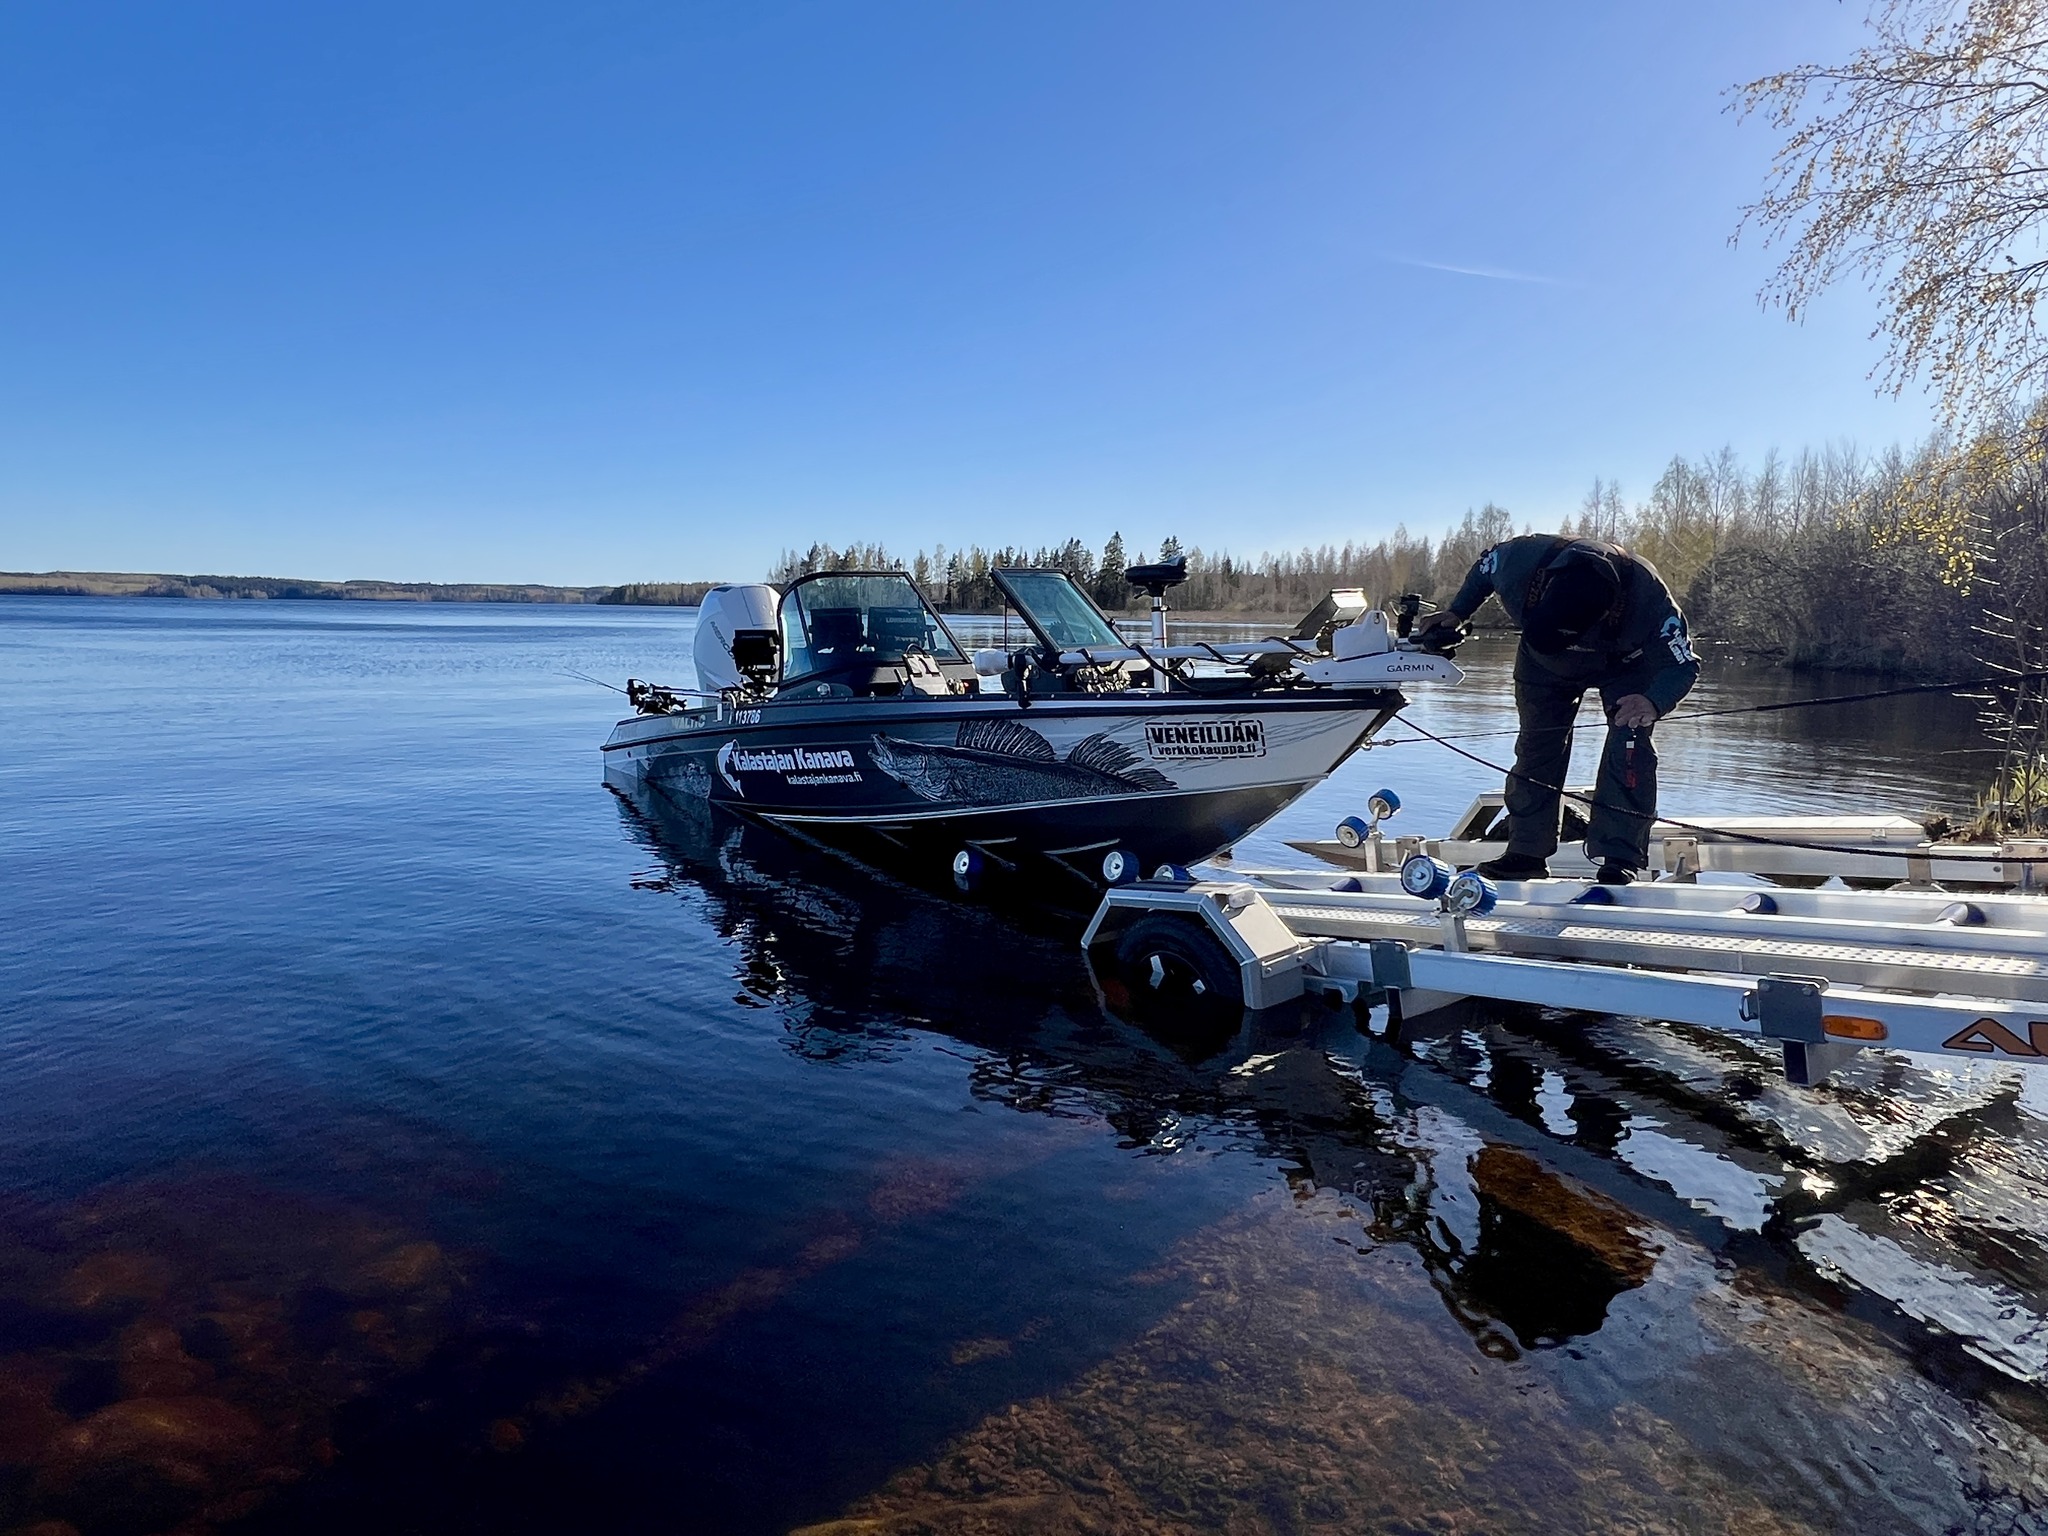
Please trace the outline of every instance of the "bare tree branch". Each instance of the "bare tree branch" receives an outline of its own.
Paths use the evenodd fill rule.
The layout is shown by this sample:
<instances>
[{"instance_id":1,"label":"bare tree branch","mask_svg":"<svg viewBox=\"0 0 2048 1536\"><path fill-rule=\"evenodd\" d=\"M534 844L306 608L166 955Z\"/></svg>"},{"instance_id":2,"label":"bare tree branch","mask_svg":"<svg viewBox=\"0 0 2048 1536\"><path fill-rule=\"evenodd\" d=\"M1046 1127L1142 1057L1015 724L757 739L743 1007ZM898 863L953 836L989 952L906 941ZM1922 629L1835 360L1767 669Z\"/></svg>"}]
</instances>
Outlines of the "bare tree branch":
<instances>
[{"instance_id":1,"label":"bare tree branch","mask_svg":"<svg viewBox=\"0 0 2048 1536\"><path fill-rule=\"evenodd\" d=\"M1735 91L1734 111L1762 116L1785 133L1762 197L1745 210L1736 238L1752 228L1784 254L1760 296L1797 320L1824 291L1850 276L1870 282L1880 301L1885 354L1875 374L1894 393L1923 377L1935 386L1952 425L1984 424L2048 386L2048 346L2038 316L2048 285L2048 0L1878 0L1868 22L1874 39L1845 63L1803 65L1753 81Z\"/></svg>"}]
</instances>

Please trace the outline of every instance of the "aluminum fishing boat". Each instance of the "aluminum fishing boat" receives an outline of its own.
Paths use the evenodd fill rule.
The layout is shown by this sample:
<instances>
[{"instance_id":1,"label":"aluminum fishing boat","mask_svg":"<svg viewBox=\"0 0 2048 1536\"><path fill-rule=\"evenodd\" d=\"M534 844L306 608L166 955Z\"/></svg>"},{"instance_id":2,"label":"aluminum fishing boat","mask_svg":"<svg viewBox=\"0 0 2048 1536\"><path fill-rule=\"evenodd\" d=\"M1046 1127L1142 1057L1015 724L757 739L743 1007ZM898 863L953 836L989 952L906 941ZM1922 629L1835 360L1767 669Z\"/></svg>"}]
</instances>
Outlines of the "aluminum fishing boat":
<instances>
[{"instance_id":1,"label":"aluminum fishing boat","mask_svg":"<svg viewBox=\"0 0 2048 1536\"><path fill-rule=\"evenodd\" d=\"M1288 634L1240 643L1166 644L1164 595L1185 573L1168 565L1134 568L1132 582L1153 595L1151 639L1126 639L1080 586L1060 571L1002 570L993 579L1033 638L1021 649L969 652L904 572L835 572L806 575L787 587L722 587L707 595L698 617L695 690L630 682L636 715L619 722L602 750L608 783L698 799L792 833L841 844L854 840L949 865L964 887L990 869L1051 865L1114 884L1168 864L1189 864L1230 846L1329 774L1405 705L1401 684L1462 678L1450 656L1406 638L1418 605L1408 599L1392 618L1355 590L1332 593Z\"/></svg>"}]
</instances>

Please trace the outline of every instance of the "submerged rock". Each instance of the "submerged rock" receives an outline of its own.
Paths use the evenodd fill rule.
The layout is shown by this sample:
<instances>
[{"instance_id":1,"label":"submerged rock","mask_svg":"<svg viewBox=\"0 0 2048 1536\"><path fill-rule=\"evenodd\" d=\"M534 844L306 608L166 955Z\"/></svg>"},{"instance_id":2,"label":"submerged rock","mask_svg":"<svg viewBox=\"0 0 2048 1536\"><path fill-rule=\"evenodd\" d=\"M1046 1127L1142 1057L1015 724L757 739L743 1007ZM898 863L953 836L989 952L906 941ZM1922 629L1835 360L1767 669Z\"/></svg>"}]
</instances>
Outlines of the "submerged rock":
<instances>
[{"instance_id":1,"label":"submerged rock","mask_svg":"<svg viewBox=\"0 0 2048 1536\"><path fill-rule=\"evenodd\" d=\"M135 1461L159 1470L174 1481L205 1484L208 1472L250 1457L261 1443L262 1431L252 1416L219 1397L187 1396L131 1399L111 1405L54 1437L44 1459L44 1477L57 1485L95 1463L110 1459Z\"/></svg>"},{"instance_id":2,"label":"submerged rock","mask_svg":"<svg viewBox=\"0 0 2048 1536\"><path fill-rule=\"evenodd\" d=\"M119 1348L119 1387L125 1397L170 1397L193 1393L213 1379L213 1368L187 1353L178 1330L162 1323L145 1320L131 1325L121 1336Z\"/></svg>"},{"instance_id":3,"label":"submerged rock","mask_svg":"<svg viewBox=\"0 0 2048 1536\"><path fill-rule=\"evenodd\" d=\"M1481 1150L1473 1162L1474 1184L1482 1194L1545 1226L1584 1249L1625 1286L1636 1286L1647 1280L1655 1265L1655 1251L1634 1214L1605 1196L1549 1168L1532 1155L1492 1143Z\"/></svg>"},{"instance_id":4,"label":"submerged rock","mask_svg":"<svg viewBox=\"0 0 2048 1536\"><path fill-rule=\"evenodd\" d=\"M200 1536L251 1513L280 1487L336 1460L332 1431L341 1409L420 1362L446 1338L457 1268L443 1247L354 1208L297 1197L234 1177L105 1185L75 1204L11 1212L0 1265L0 1532L83 1532L87 1536Z\"/></svg>"}]
</instances>

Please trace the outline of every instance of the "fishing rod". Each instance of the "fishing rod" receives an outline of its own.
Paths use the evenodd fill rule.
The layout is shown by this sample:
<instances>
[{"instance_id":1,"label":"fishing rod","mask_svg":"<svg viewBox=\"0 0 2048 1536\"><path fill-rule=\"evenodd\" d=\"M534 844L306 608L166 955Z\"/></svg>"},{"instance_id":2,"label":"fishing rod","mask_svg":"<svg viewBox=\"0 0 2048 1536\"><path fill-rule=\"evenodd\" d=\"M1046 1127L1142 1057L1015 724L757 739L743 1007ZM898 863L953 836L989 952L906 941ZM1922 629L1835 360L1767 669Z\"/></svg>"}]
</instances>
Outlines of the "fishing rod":
<instances>
[{"instance_id":1,"label":"fishing rod","mask_svg":"<svg viewBox=\"0 0 2048 1536\"><path fill-rule=\"evenodd\" d=\"M648 715L686 712L690 707L684 702L689 699L724 699L730 696L730 691L692 689L655 684L629 677L626 687L621 688L572 669L561 669L561 674L622 694L639 714Z\"/></svg>"},{"instance_id":2,"label":"fishing rod","mask_svg":"<svg viewBox=\"0 0 2048 1536\"><path fill-rule=\"evenodd\" d=\"M598 686L620 694L627 694L627 690L572 669L557 669L557 674Z\"/></svg>"}]
</instances>

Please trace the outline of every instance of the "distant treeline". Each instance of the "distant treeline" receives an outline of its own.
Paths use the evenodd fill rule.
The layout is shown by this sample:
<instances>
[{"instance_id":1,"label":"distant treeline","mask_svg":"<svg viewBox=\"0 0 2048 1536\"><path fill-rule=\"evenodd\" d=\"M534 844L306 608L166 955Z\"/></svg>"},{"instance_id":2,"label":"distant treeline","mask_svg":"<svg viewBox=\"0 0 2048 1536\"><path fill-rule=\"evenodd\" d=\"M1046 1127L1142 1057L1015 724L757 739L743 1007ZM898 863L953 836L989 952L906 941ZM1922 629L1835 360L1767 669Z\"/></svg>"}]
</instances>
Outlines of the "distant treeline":
<instances>
[{"instance_id":1,"label":"distant treeline","mask_svg":"<svg viewBox=\"0 0 2048 1536\"><path fill-rule=\"evenodd\" d=\"M1685 607L1696 634L1795 665L1953 676L1987 654L1987 633L2010 635L2011 665L2024 662L2042 621L2048 577L2031 575L2048 557L2048 417L1964 447L1943 441L1873 457L1836 449L1745 465L1730 449L1700 459L1674 458L1643 500L1630 503L1615 482L1598 480L1560 531L1618 542L1653 562ZM1398 528L1384 539L1239 557L1165 539L1156 558L1186 557L1189 580L1171 599L1182 610L1280 617L1302 613L1332 587L1361 587L1378 602L1409 591L1445 603L1485 547L1520 530L1506 510L1489 503L1432 540ZM1114 534L1099 556L1078 539L1044 547L936 548L899 561L877 544L786 552L769 579L780 584L809 569L907 568L943 608L959 612L994 612L1001 602L987 574L992 566L1036 566L1067 570L1111 612L1143 603L1124 572L1147 558Z\"/></svg>"},{"instance_id":2,"label":"distant treeline","mask_svg":"<svg viewBox=\"0 0 2048 1536\"><path fill-rule=\"evenodd\" d=\"M805 551L786 551L768 579L779 585L807 571L858 568L907 570L942 608L961 613L999 612L1003 602L989 575L992 568L1035 567L1067 571L1108 611L1144 605L1146 596L1125 579L1130 566L1185 557L1188 579L1170 598L1175 609L1279 616L1303 613L1334 587L1362 587L1379 599L1415 590L1429 596L1454 591L1465 570L1487 546L1515 531L1508 513L1490 503L1437 540L1412 537L1404 527L1375 543L1349 542L1241 560L1227 552L1210 552L1168 536L1154 557L1142 549L1128 551L1120 533L1113 533L1099 556L1078 538L1054 546L947 549L944 545L899 562L881 545L855 545L842 549L816 543Z\"/></svg>"},{"instance_id":3,"label":"distant treeline","mask_svg":"<svg viewBox=\"0 0 2048 1536\"><path fill-rule=\"evenodd\" d=\"M715 583L635 583L622 586L562 587L539 584L415 583L364 580L332 582L288 578L83 572L0 573L0 595L163 597L195 599L263 599L696 605Z\"/></svg>"},{"instance_id":4,"label":"distant treeline","mask_svg":"<svg viewBox=\"0 0 2048 1536\"><path fill-rule=\"evenodd\" d=\"M606 590L603 595L594 599L597 603L615 605L694 606L700 605L705 594L722 583L712 582L686 582L682 583L631 583Z\"/></svg>"},{"instance_id":5,"label":"distant treeline","mask_svg":"<svg viewBox=\"0 0 2048 1536\"><path fill-rule=\"evenodd\" d=\"M1988 562L1973 571L1956 541L1940 532L1941 522L1990 509L1960 504L1976 500L1947 475L1955 450L1937 442L1909 455L1898 450L1873 458L1838 449L1783 459L1772 453L1752 470L1728 450L1701 460L1674 459L1643 503L1627 505L1616 483L1596 481L1566 531L1615 541L1651 560L1682 601L1695 634L1797 665L1951 677L1967 670L1991 596Z\"/></svg>"},{"instance_id":6,"label":"distant treeline","mask_svg":"<svg viewBox=\"0 0 2048 1536\"><path fill-rule=\"evenodd\" d=\"M2048 666L2048 410L2041 409L1967 443L1941 440L1872 457L1834 448L1746 465L1729 449L1700 459L1674 458L1642 500L1629 501L1616 483L1598 479L1562 531L1619 542L1654 563L1686 608L1696 634L1800 666L1833 666L1930 676L1957 676L1981 662L2027 671ZM767 578L780 585L809 570L905 569L949 612L989 613L1002 606L988 572L1004 565L1068 570L1112 613L1143 605L1125 573L1133 565L1185 555L1189 579L1172 597L1178 610L1285 618L1303 613L1333 587L1361 587L1378 602L1409 591L1445 603L1486 546L1519 530L1507 510L1488 503L1433 539L1398 528L1386 538L1240 557L1166 538L1156 552L1130 547L1115 533L1098 552L1079 539L1035 547L938 547L901 560L877 543L787 551ZM606 587L313 581L266 578L55 572L36 575L0 574L0 593L692 605L715 583L638 583Z\"/></svg>"}]
</instances>

